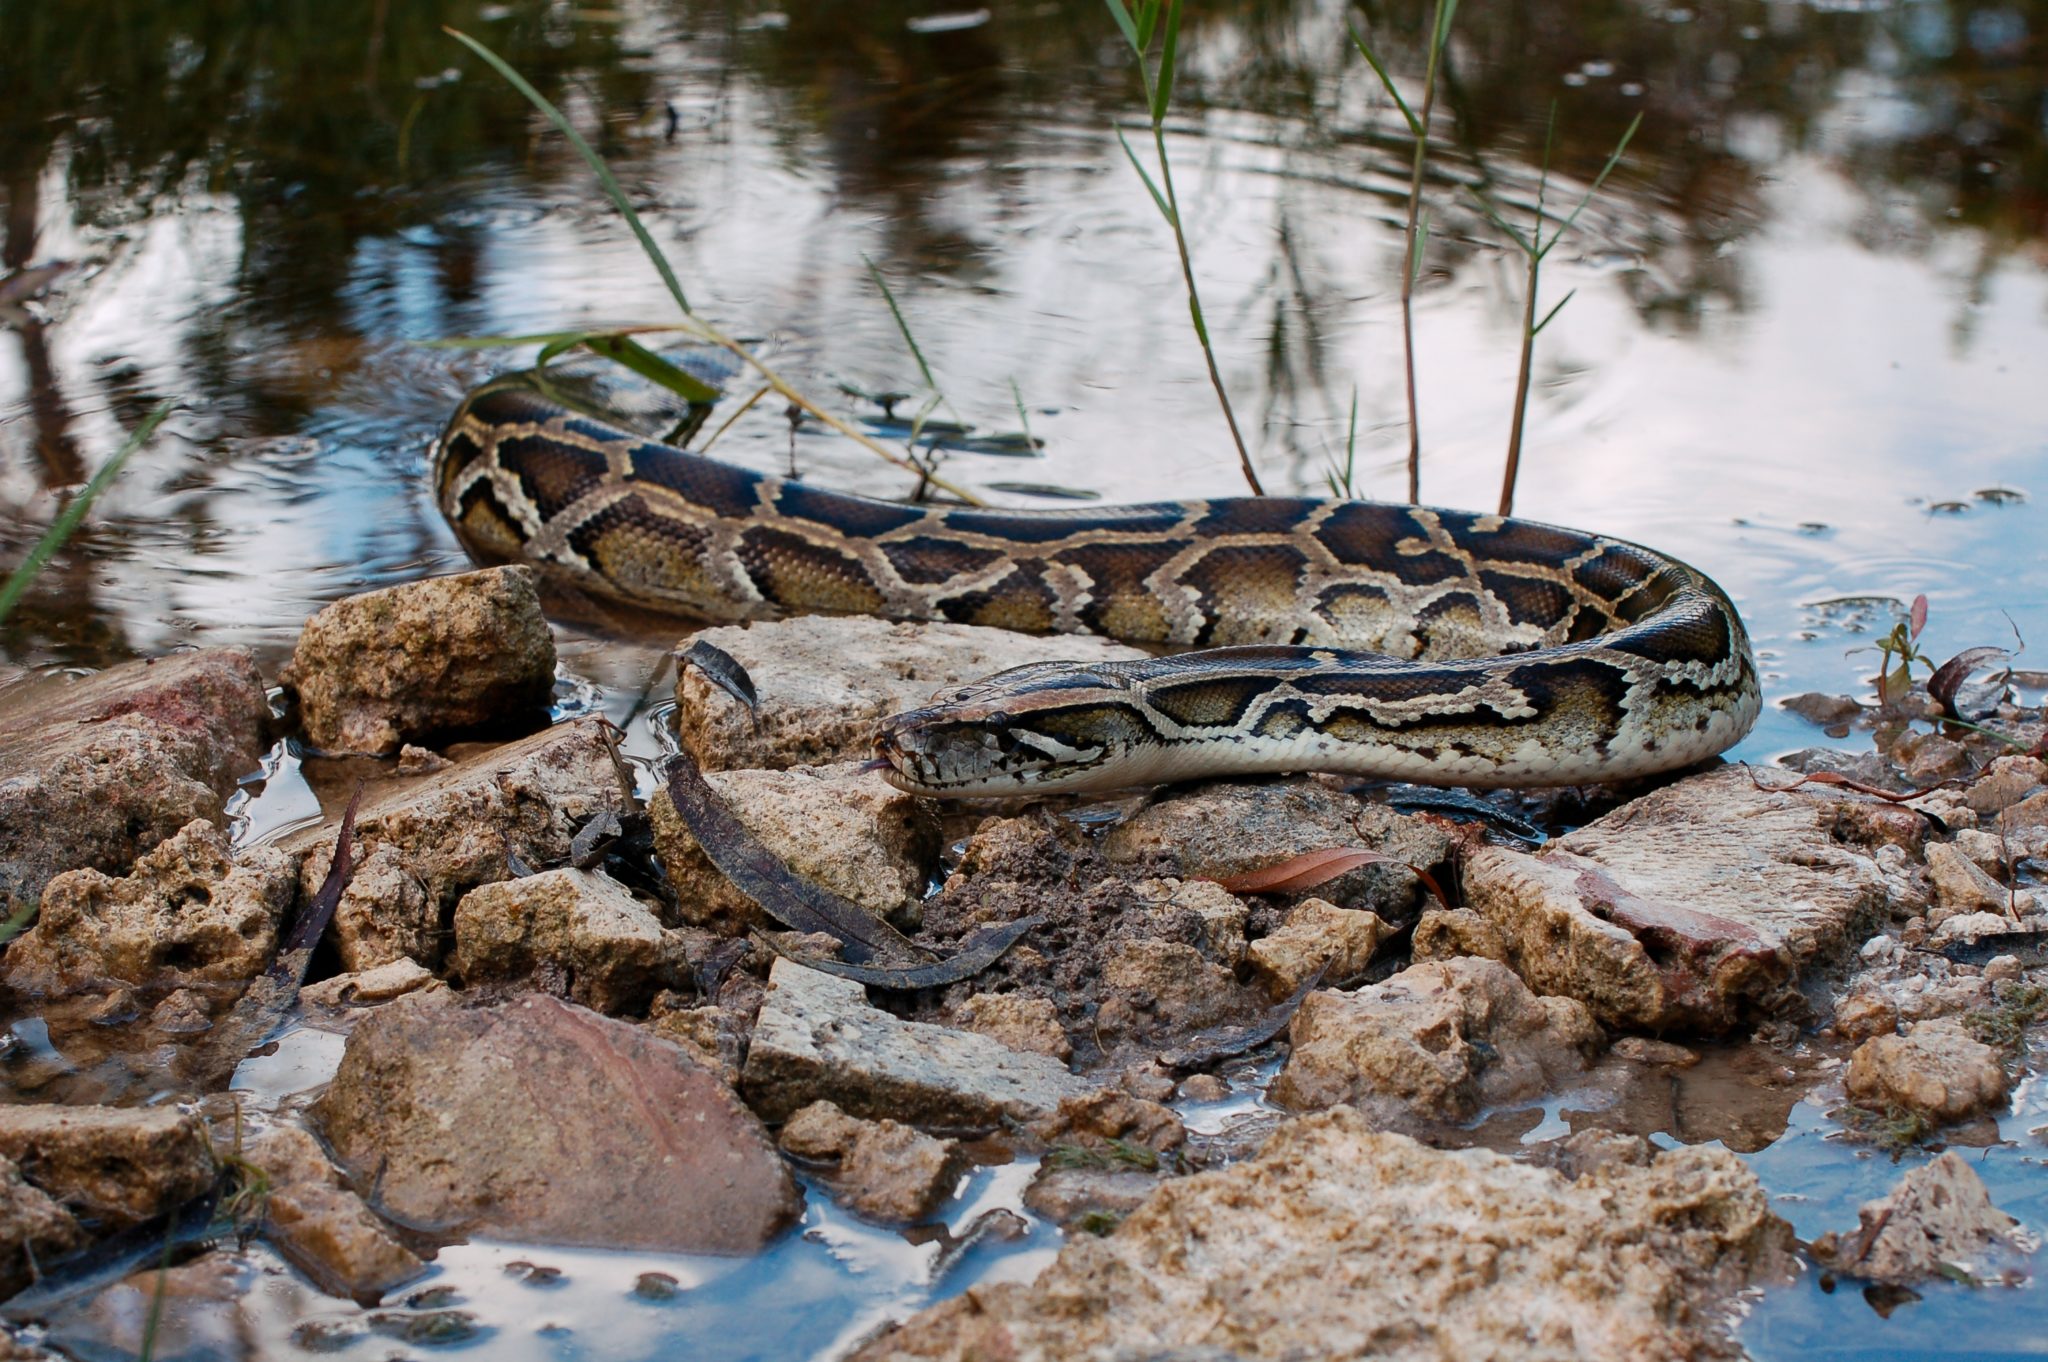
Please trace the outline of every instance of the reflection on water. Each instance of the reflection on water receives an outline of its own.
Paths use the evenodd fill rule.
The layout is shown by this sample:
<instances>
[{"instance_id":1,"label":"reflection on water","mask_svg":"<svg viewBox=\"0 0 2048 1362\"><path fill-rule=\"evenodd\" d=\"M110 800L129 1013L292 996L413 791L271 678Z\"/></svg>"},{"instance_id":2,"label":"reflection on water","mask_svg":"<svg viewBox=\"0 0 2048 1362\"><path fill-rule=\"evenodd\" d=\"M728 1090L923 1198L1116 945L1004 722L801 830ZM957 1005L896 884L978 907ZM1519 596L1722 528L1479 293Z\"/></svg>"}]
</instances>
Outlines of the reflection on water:
<instances>
[{"instance_id":1,"label":"reflection on water","mask_svg":"<svg viewBox=\"0 0 2048 1362\"><path fill-rule=\"evenodd\" d=\"M1171 248L1108 128L1134 114L1128 70L1096 0L993 5L985 22L936 22L933 0L721 5L704 0L157 0L8 5L0 147L0 321L0 562L18 558L71 489L161 397L186 402L0 634L8 668L102 664L200 642L248 643L274 665L311 609L343 593L457 568L464 560L425 496L423 447L462 389L502 358L419 348L416 340L667 317L655 277L559 140L439 31L449 23L485 38L563 105L609 156L705 313L762 341L813 392L915 388L917 372L863 262L887 274L956 412L988 431L1028 425L1047 444L1039 463L954 454L951 477L1084 488L1113 501L1237 491L1237 475L1190 335ZM2036 0L1465 1L1439 107L1431 244L1418 302L1427 500L1491 506L1511 402L1521 273L1465 187L1527 209L1549 107L1558 105L1557 190L1587 182L1630 117L1645 116L1626 163L1545 269L1545 304L1578 292L1541 341L1519 510L1669 548L1727 584L1755 629L1772 694L1857 688L1868 660L1844 657L1918 592L1931 597L1930 652L2048 631L2048 387L2048 2ZM1396 299L1405 162L1398 120L1342 33L1356 21L1412 80L1426 5L1239 2L1193 15L1169 138L1221 362L1269 487L1315 490L1344 445L1355 390L1361 489L1395 495L1405 437ZM720 440L724 456L806 475L883 495L909 491L902 475L762 404ZM609 714L634 713L667 627L581 618L564 626L564 657ZM1845 1224L1847 1152L1796 1126L1756 1158L1779 1191L1796 1184ZM1843 1301L1809 1292L1763 1308L1751 1337L1760 1356L1791 1356L1839 1334ZM1775 708L1742 753L1762 757L1820 737ZM1925 1321L1976 1308L1952 1293L1915 1309ZM2039 1334L2048 1316L2030 1292L2007 1307ZM819 1347L896 1288L843 1308ZM793 1269L778 1302L824 1290ZM275 796L251 816L299 817Z\"/></svg>"}]
</instances>

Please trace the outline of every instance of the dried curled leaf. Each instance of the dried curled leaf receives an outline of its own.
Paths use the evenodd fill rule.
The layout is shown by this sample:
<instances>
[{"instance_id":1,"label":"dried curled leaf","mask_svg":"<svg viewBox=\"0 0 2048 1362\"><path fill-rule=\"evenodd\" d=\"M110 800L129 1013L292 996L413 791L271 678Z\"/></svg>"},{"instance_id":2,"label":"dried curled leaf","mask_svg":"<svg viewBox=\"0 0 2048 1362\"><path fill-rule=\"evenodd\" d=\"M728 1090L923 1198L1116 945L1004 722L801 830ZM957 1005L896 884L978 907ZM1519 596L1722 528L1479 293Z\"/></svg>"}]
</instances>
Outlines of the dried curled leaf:
<instances>
[{"instance_id":1,"label":"dried curled leaf","mask_svg":"<svg viewBox=\"0 0 2048 1362\"><path fill-rule=\"evenodd\" d=\"M1942 706L1945 714L1950 718L1968 722L1983 715L1962 713L1957 696L1964 684L1973 673L1994 662L2008 660L2013 656L2011 650L1990 646L1981 646L1967 649L1948 660L1937 669L1928 684L1928 691Z\"/></svg>"},{"instance_id":2,"label":"dried curled leaf","mask_svg":"<svg viewBox=\"0 0 2048 1362\"><path fill-rule=\"evenodd\" d=\"M1217 880L1221 887L1235 894L1293 894L1315 888L1363 866L1380 864L1399 867L1413 873L1445 908L1451 907L1449 900L1433 877L1426 871L1398 858L1362 848L1326 848L1304 853L1264 868Z\"/></svg>"},{"instance_id":3,"label":"dried curled leaf","mask_svg":"<svg viewBox=\"0 0 2048 1362\"><path fill-rule=\"evenodd\" d=\"M699 638L677 656L679 666L696 668L711 682L743 705L758 723L758 694L750 675L742 664L725 651Z\"/></svg>"}]
</instances>

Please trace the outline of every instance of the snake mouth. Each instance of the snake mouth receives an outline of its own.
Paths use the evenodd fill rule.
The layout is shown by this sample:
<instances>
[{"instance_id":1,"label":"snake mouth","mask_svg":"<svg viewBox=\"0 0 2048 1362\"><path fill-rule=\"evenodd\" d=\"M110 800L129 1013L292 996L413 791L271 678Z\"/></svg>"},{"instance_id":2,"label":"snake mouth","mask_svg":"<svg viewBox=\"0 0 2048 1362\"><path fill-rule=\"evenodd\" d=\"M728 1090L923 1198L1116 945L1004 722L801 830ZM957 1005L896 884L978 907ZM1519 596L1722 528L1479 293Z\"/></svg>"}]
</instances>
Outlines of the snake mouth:
<instances>
[{"instance_id":1,"label":"snake mouth","mask_svg":"<svg viewBox=\"0 0 2048 1362\"><path fill-rule=\"evenodd\" d=\"M899 714L884 720L875 738L876 759L870 763L890 784L908 793L945 798L998 797L1102 786L1102 769L1112 754L1108 745L1074 746L1021 725L1002 712L966 712L944 705Z\"/></svg>"}]
</instances>

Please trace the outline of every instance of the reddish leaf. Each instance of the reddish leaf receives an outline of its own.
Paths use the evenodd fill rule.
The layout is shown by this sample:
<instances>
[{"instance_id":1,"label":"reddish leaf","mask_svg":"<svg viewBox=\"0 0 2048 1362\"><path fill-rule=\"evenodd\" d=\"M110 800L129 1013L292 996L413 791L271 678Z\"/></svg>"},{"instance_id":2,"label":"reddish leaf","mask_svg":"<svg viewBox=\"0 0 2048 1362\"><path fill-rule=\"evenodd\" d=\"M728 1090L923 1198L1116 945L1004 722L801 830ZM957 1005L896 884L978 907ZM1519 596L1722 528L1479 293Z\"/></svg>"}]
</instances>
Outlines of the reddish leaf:
<instances>
[{"instance_id":1,"label":"reddish leaf","mask_svg":"<svg viewBox=\"0 0 2048 1362\"><path fill-rule=\"evenodd\" d=\"M1395 857L1360 848L1324 848L1299 855L1267 867L1218 880L1222 888L1236 894L1292 894L1317 887L1363 866L1380 864L1400 867L1413 873L1447 909L1450 905L1441 888L1427 872Z\"/></svg>"},{"instance_id":2,"label":"reddish leaf","mask_svg":"<svg viewBox=\"0 0 2048 1362\"><path fill-rule=\"evenodd\" d=\"M1925 593L1916 595L1911 605L1909 613L1910 639L1916 640L1924 628L1928 617L1929 604Z\"/></svg>"},{"instance_id":3,"label":"reddish leaf","mask_svg":"<svg viewBox=\"0 0 2048 1362\"><path fill-rule=\"evenodd\" d=\"M1956 783L1952 780L1946 780L1924 788L1903 793L1889 790L1857 780L1839 772L1822 771L1805 774L1795 781L1785 785L1767 785L1758 779L1754 768L1744 767L1758 790L1775 793L1789 792L1809 783L1841 787L1895 803L1903 803L1919 798Z\"/></svg>"}]
</instances>

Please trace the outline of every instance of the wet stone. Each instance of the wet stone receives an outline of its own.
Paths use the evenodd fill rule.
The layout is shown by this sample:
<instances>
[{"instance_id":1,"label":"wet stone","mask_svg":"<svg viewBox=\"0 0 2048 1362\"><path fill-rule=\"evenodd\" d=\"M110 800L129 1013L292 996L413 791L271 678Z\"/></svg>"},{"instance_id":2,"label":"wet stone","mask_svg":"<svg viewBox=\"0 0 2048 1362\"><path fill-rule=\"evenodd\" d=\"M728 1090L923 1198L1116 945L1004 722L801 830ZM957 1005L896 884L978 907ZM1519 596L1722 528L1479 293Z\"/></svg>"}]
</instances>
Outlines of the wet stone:
<instances>
[{"instance_id":1,"label":"wet stone","mask_svg":"<svg viewBox=\"0 0 2048 1362\"><path fill-rule=\"evenodd\" d=\"M309 619L279 680L297 697L300 721L312 746L327 752L389 756L410 741L452 732L544 723L554 681L555 649L539 601L533 569L514 565L413 582L338 600Z\"/></svg>"},{"instance_id":2,"label":"wet stone","mask_svg":"<svg viewBox=\"0 0 2048 1362\"><path fill-rule=\"evenodd\" d=\"M1268 1096L1282 1107L1305 1111L1349 1103L1386 1124L1412 1128L1468 1121L1486 1107L1531 1098L1583 1074L1602 1039L1585 1006L1570 999L1535 996L1511 970L1491 960L1467 959L1420 964L1354 994L1319 990L1304 1000L1291 1025L1292 1052Z\"/></svg>"},{"instance_id":3,"label":"wet stone","mask_svg":"<svg viewBox=\"0 0 2048 1362\"><path fill-rule=\"evenodd\" d=\"M117 666L80 681L54 677L10 688L0 706L0 901L36 898L55 874L86 868L123 875L135 860L198 818L225 827L224 802L240 777L257 769L270 710L252 657L241 649L210 649Z\"/></svg>"},{"instance_id":4,"label":"wet stone","mask_svg":"<svg viewBox=\"0 0 2048 1362\"><path fill-rule=\"evenodd\" d=\"M48 1194L25 1181L15 1161L0 1154L0 1300L30 1283L37 1268L84 1244L86 1237L74 1218Z\"/></svg>"},{"instance_id":5,"label":"wet stone","mask_svg":"<svg viewBox=\"0 0 2048 1362\"><path fill-rule=\"evenodd\" d=\"M159 990L243 982L268 968L295 891L296 863L288 854L268 847L233 856L225 835L209 821L195 820L139 859L123 879L88 869L56 876L47 885L36 924L10 945L0 961L0 973L9 987L26 994L48 994L100 989L123 983Z\"/></svg>"},{"instance_id":6,"label":"wet stone","mask_svg":"<svg viewBox=\"0 0 2048 1362\"><path fill-rule=\"evenodd\" d=\"M376 1185L380 1211L404 1225L545 1243L715 1253L754 1253L795 1219L802 1200L765 1131L719 1078L682 1051L636 1028L550 997L531 995L486 1006L464 1007L445 994L412 995L371 1012L354 1030L334 1080L312 1111L330 1148L357 1185Z\"/></svg>"},{"instance_id":7,"label":"wet stone","mask_svg":"<svg viewBox=\"0 0 2048 1362\"><path fill-rule=\"evenodd\" d=\"M435 775L390 783L365 798L356 822L356 872L336 911L332 931L344 969L357 972L409 957L431 969L450 945L442 935L462 897L477 886L515 878L510 859L541 870L566 862L575 832L601 809L622 814L629 805L596 719L562 724L468 758ZM301 899L311 900L330 866L338 820L285 838L280 848L304 856L300 873Z\"/></svg>"},{"instance_id":8,"label":"wet stone","mask_svg":"<svg viewBox=\"0 0 2048 1362\"><path fill-rule=\"evenodd\" d=\"M1732 768L1676 782L1555 840L1537 856L1488 846L1470 856L1463 882L1469 906L1495 927L1510 965L1538 992L1578 998L1605 1024L1626 1031L1720 1033L1791 1002L1790 985L1803 971L1835 959L1865 939L1889 908L1887 882L1874 857L1877 845L1903 832L1892 825L1897 816L1921 825L1919 816L1830 790L1764 791L1742 770Z\"/></svg>"},{"instance_id":9,"label":"wet stone","mask_svg":"<svg viewBox=\"0 0 2048 1362\"><path fill-rule=\"evenodd\" d=\"M694 667L683 667L677 681L677 723L681 743L704 770L771 769L861 760L872 756L875 725L882 717L927 705L934 692L1027 663L1062 659L1093 662L1142 658L1141 651L1090 636L1035 637L994 628L940 623L900 623L862 617L811 617L705 629L692 637L725 651L746 669L758 695L754 713Z\"/></svg>"},{"instance_id":10,"label":"wet stone","mask_svg":"<svg viewBox=\"0 0 2048 1362\"><path fill-rule=\"evenodd\" d=\"M836 1199L861 1217L885 1223L912 1223L929 1217L951 1194L967 1164L958 1143L933 1137L890 1119L868 1121L848 1116L832 1102L820 1101L800 1109L787 1122L779 1138L783 1149L801 1158L836 1163L836 1174L831 1178Z\"/></svg>"},{"instance_id":11,"label":"wet stone","mask_svg":"<svg viewBox=\"0 0 2048 1362\"><path fill-rule=\"evenodd\" d=\"M253 1329L239 1307L256 1275L248 1260L217 1250L188 1263L161 1271L154 1265L59 1311L51 1320L46 1341L73 1358L134 1358L146 1352L161 1359L196 1359L205 1362L234 1362L258 1356Z\"/></svg>"},{"instance_id":12,"label":"wet stone","mask_svg":"<svg viewBox=\"0 0 2048 1362\"><path fill-rule=\"evenodd\" d=\"M117 1225L131 1224L179 1206L204 1192L214 1183L215 1164L205 1130L198 1117L169 1107L44 1106L0 1105L0 1153L17 1165L32 1184L76 1212Z\"/></svg>"},{"instance_id":13,"label":"wet stone","mask_svg":"<svg viewBox=\"0 0 2048 1362\"><path fill-rule=\"evenodd\" d=\"M1903 1285L1961 1275L1975 1283L2021 1280L2016 1269L2024 1256L2015 1219L1994 1207L1983 1181L1962 1154L1951 1149L1921 1167L1907 1172L1887 1195L1861 1206L1857 1230L1823 1235L1812 1247L1816 1257L1836 1270L1871 1282Z\"/></svg>"},{"instance_id":14,"label":"wet stone","mask_svg":"<svg viewBox=\"0 0 2048 1362\"><path fill-rule=\"evenodd\" d=\"M869 1004L860 985L778 958L772 969L769 989L756 1022L744 1069L744 1089L751 1104L766 1120L782 1120L814 1100L827 1099L854 1116L897 1119L924 1128L967 1129L995 1127L1007 1119L1028 1120L1055 1110L1063 1098L1091 1093L1095 1088L1046 1055L1012 1049L984 1036L928 1023L903 1021Z\"/></svg>"},{"instance_id":15,"label":"wet stone","mask_svg":"<svg viewBox=\"0 0 2048 1362\"><path fill-rule=\"evenodd\" d=\"M1862 707L1853 697L1812 692L1791 696L1780 702L1782 708L1812 723L1825 728L1850 723L1862 713Z\"/></svg>"},{"instance_id":16,"label":"wet stone","mask_svg":"<svg viewBox=\"0 0 2048 1362\"><path fill-rule=\"evenodd\" d=\"M1791 1231L1771 1214L1762 1187L1736 1156L1711 1148L1682 1148L1589 1171L1576 1180L1479 1151L1445 1152L1372 1128L1362 1114L1341 1108L1287 1124L1249 1162L1164 1183L1104 1236L1076 1234L1035 1282L984 1285L882 1332L853 1353L854 1362L993 1356L1031 1362L1087 1357L1235 1356L1252 1359L1367 1358L1398 1362L1489 1356L1539 1362L1730 1355L1721 1311L1734 1292L1785 1271Z\"/></svg>"},{"instance_id":17,"label":"wet stone","mask_svg":"<svg viewBox=\"0 0 2048 1362\"><path fill-rule=\"evenodd\" d=\"M343 1180L312 1136L296 1127L272 1127L248 1143L243 1154L269 1178L270 1189L264 1200L264 1235L325 1292L373 1304L387 1292L425 1273L425 1262L397 1240Z\"/></svg>"},{"instance_id":18,"label":"wet stone","mask_svg":"<svg viewBox=\"0 0 2048 1362\"><path fill-rule=\"evenodd\" d=\"M456 906L453 968L466 985L526 981L543 969L566 979L566 997L603 1013L642 1011L657 992L673 984L684 965L681 937L664 929L652 910L604 873L568 867L474 888Z\"/></svg>"},{"instance_id":19,"label":"wet stone","mask_svg":"<svg viewBox=\"0 0 2048 1362\"><path fill-rule=\"evenodd\" d=\"M928 803L902 793L851 764L834 767L710 772L704 779L744 826L795 875L819 884L881 917L896 914L921 898L939 851L939 827ZM773 926L755 905L719 872L678 815L664 787L649 803L656 845L685 922L733 936L751 927Z\"/></svg>"},{"instance_id":20,"label":"wet stone","mask_svg":"<svg viewBox=\"0 0 2048 1362\"><path fill-rule=\"evenodd\" d=\"M1880 1111L1896 1106L1917 1114L1938 1125L1958 1121L2002 1107L2012 1084L1997 1051L1973 1038L1960 1018L1940 1017L1917 1023L1905 1036L1878 1035L1862 1043L1853 1054L1844 1083L1851 1099Z\"/></svg>"}]
</instances>

